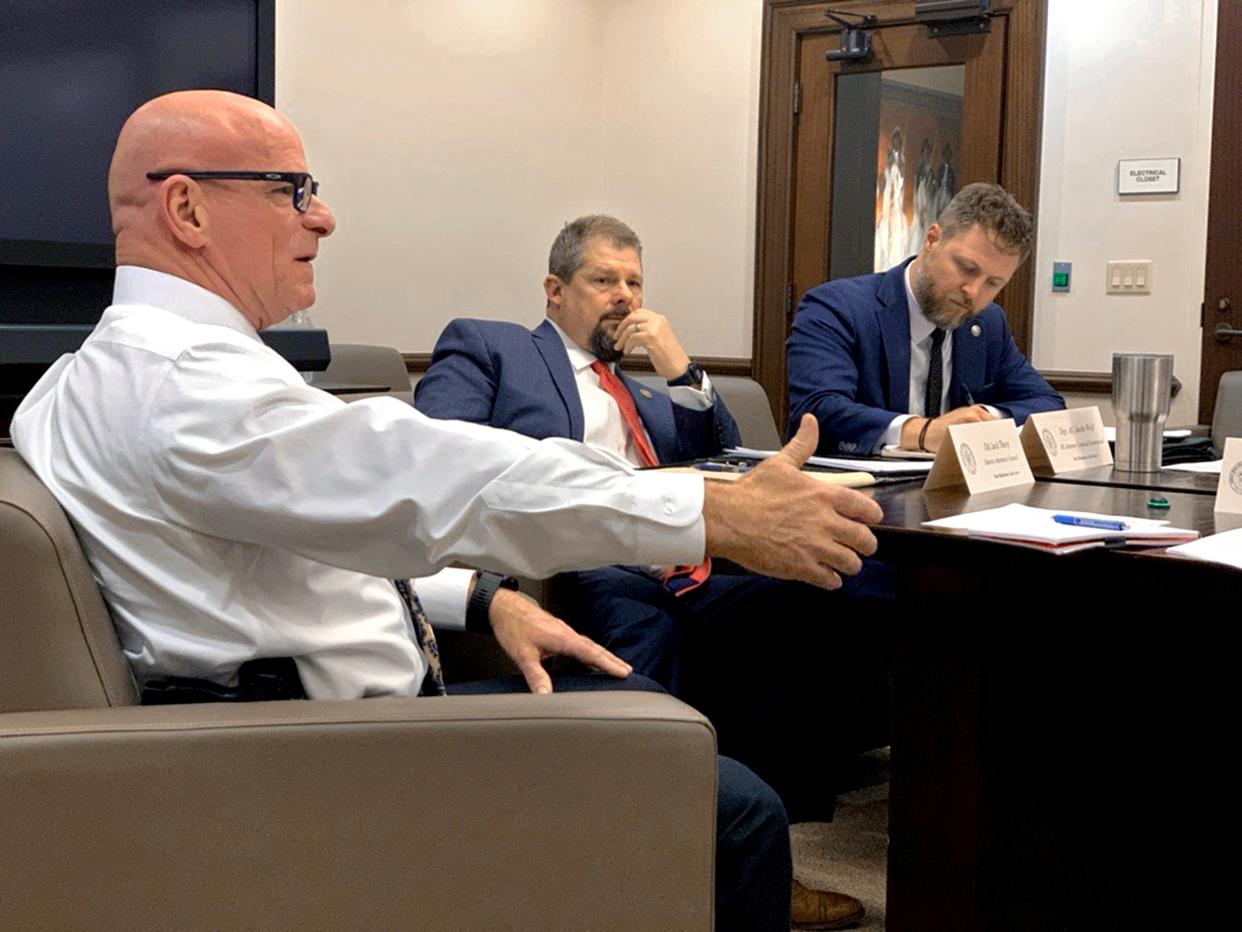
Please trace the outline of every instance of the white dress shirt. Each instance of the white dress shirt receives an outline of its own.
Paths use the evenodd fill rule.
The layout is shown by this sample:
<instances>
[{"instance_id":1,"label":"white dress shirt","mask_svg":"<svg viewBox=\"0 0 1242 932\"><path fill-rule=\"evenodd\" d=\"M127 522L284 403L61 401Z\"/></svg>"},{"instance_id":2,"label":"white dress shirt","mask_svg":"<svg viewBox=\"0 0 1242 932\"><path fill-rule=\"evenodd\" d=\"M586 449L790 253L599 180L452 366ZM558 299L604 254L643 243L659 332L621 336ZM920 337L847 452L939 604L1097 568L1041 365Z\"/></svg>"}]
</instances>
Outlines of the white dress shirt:
<instances>
[{"instance_id":1,"label":"white dress shirt","mask_svg":"<svg viewBox=\"0 0 1242 932\"><path fill-rule=\"evenodd\" d=\"M910 336L909 413L896 416L881 436L873 452L877 452L885 445L900 446L902 425L912 417L921 417L926 415L925 395L931 356L932 335L937 326L924 315L912 289L911 280L912 264L908 264L903 275L908 306ZM949 412L948 399L952 375L952 331L947 331L941 349L942 373L941 414ZM1002 416L1000 410L984 405L994 417Z\"/></svg>"},{"instance_id":2,"label":"white dress shirt","mask_svg":"<svg viewBox=\"0 0 1242 932\"><path fill-rule=\"evenodd\" d=\"M878 441L875 452L887 445L899 446L901 441L901 427L909 418L925 416L925 401L932 337L935 326L923 313L912 289L910 278L912 263L906 266L903 277L908 307L910 338L909 395L909 413L896 416ZM952 345L951 332L947 332L942 345L942 387L941 412L947 412L947 401L952 372Z\"/></svg>"},{"instance_id":3,"label":"white dress shirt","mask_svg":"<svg viewBox=\"0 0 1242 932\"><path fill-rule=\"evenodd\" d=\"M416 693L426 671L403 607L388 577L425 576L454 561L532 576L617 562L692 563L703 558L702 478L639 473L609 454L562 439L541 441L473 424L430 419L395 398L371 398L347 404L308 385L285 360L264 345L239 311L219 297L177 277L133 266L118 268L113 302L79 352L58 359L24 400L12 420L14 446L64 507L75 525L117 626L123 649L139 681L179 674L232 683L241 662L261 656L293 656L308 694L314 698ZM435 583L417 582L439 614ZM447 604L461 608L465 575Z\"/></svg>"},{"instance_id":4,"label":"white dress shirt","mask_svg":"<svg viewBox=\"0 0 1242 932\"><path fill-rule=\"evenodd\" d=\"M549 320L565 345L578 389L584 416L584 443L612 452L635 465L643 464L615 400L600 385L599 376L591 367L597 358L578 345L553 321ZM696 410L706 410L714 404L715 396L709 379L705 373L700 388L696 389L690 386L669 386L669 395L673 403ZM643 426L644 438L654 451L650 437ZM616 372L615 364L609 364L609 368Z\"/></svg>"}]
</instances>

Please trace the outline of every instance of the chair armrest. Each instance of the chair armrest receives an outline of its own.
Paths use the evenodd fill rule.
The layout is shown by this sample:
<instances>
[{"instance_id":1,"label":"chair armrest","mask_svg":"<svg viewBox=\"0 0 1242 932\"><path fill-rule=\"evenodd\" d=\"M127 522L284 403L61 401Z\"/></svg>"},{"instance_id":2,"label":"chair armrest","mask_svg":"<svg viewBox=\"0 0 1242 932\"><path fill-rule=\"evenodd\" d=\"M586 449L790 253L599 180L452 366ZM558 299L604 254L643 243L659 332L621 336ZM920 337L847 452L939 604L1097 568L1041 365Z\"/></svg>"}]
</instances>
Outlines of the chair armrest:
<instances>
[{"instance_id":1,"label":"chair armrest","mask_svg":"<svg viewBox=\"0 0 1242 932\"><path fill-rule=\"evenodd\" d=\"M716 766L714 733L703 716L669 696L639 692L140 707L0 714L0 926L55 928L525 928L710 929L712 924Z\"/></svg>"}]
</instances>

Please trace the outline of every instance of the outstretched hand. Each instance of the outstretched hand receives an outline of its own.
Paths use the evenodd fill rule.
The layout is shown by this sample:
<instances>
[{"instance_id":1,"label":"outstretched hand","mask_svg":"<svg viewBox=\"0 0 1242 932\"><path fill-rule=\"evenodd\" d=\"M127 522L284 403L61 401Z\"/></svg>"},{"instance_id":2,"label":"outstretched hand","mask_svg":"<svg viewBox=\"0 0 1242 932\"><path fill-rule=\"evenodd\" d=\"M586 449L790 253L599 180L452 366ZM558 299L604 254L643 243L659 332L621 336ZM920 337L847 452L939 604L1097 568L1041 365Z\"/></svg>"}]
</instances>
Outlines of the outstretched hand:
<instances>
[{"instance_id":1,"label":"outstretched hand","mask_svg":"<svg viewBox=\"0 0 1242 932\"><path fill-rule=\"evenodd\" d=\"M870 498L854 490L824 483L801 473L801 467L818 445L818 423L811 414L803 417L796 435L778 452L734 483L706 483L704 511L708 553L725 557L753 571L776 577L801 580L830 590L841 587L841 575L854 575L862 569L861 557L873 554L878 543L867 524L874 524L884 517L881 508Z\"/></svg>"},{"instance_id":2,"label":"outstretched hand","mask_svg":"<svg viewBox=\"0 0 1242 932\"><path fill-rule=\"evenodd\" d=\"M543 694L552 693L551 678L542 665L542 660L557 655L569 657L593 669L621 678L630 674L632 667L595 642L576 632L560 619L543 610L534 600L519 592L508 589L501 589L496 592L489 609L489 619L496 639L507 655L515 662L533 693Z\"/></svg>"}]
</instances>

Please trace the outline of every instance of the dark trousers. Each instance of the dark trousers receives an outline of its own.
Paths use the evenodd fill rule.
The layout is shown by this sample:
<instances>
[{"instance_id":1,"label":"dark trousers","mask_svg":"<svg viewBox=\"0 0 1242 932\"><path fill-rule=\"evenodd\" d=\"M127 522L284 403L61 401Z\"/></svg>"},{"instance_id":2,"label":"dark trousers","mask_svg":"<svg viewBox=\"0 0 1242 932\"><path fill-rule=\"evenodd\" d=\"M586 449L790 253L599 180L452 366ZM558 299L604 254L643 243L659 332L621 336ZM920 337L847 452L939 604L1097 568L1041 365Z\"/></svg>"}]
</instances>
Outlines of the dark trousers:
<instances>
[{"instance_id":1,"label":"dark trousers","mask_svg":"<svg viewBox=\"0 0 1242 932\"><path fill-rule=\"evenodd\" d=\"M716 868L716 929L721 930L777 930L788 932L792 864L786 812L777 794L745 766L730 758L718 757ZM605 675L553 675L554 692L629 689L663 691L659 685L637 674L620 680ZM520 675L450 685L451 695L525 692L528 688Z\"/></svg>"},{"instance_id":2,"label":"dark trousers","mask_svg":"<svg viewBox=\"0 0 1242 932\"><path fill-rule=\"evenodd\" d=\"M617 566L567 575L566 616L576 628L622 657L641 673L706 714L717 728L721 753L738 759L778 792L792 821L831 820L842 766L849 755L871 745L864 738L883 727L864 720L859 698L867 693L867 684L884 677L893 593L890 569L870 559L859 576L846 579L845 588L831 593L805 584L734 571L714 572L704 585L677 597L641 568ZM872 716L886 722L886 707Z\"/></svg>"}]
</instances>

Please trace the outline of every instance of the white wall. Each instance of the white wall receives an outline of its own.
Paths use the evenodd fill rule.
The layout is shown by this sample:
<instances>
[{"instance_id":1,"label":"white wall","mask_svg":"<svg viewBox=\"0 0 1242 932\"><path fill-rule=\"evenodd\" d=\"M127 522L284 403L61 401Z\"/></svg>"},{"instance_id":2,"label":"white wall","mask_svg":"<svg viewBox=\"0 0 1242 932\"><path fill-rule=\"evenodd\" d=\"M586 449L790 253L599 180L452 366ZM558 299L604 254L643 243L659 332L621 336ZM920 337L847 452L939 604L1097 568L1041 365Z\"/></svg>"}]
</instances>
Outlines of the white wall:
<instances>
[{"instance_id":1,"label":"white wall","mask_svg":"<svg viewBox=\"0 0 1242 932\"><path fill-rule=\"evenodd\" d=\"M542 315L541 282L549 244L563 221L593 210L612 212L629 221L645 241L648 304L673 316L686 344L698 354L746 357L751 349L762 0L323 0L277 0L277 100L303 131L310 162L341 222L317 267L321 298L313 315L337 340L388 343L408 352L428 351L446 320L462 314L536 322ZM1172 420L1195 420L1217 0L1050 0L1033 357L1047 369L1108 371L1113 350L1171 350L1185 388ZM1114 191L1117 158L1181 156L1181 194L1122 201ZM1110 258L1154 260L1152 296L1108 297L1103 292L1105 262ZM1052 260L1074 261L1073 293L1056 297L1049 291Z\"/></svg>"},{"instance_id":2,"label":"white wall","mask_svg":"<svg viewBox=\"0 0 1242 932\"><path fill-rule=\"evenodd\" d=\"M747 356L751 352L760 0L393 0L279 0L277 7L277 103L300 127L312 169L340 223L317 265L319 300L311 315L339 341L387 343L409 352L429 351L445 322L462 314L536 323L543 315L542 281L550 244L563 222L586 212L612 212L629 221L644 241L648 305L673 316L686 344L702 355Z\"/></svg>"},{"instance_id":3,"label":"white wall","mask_svg":"<svg viewBox=\"0 0 1242 932\"><path fill-rule=\"evenodd\" d=\"M1039 368L1108 372L1113 351L1174 352L1176 374L1185 385L1169 421L1193 424L1197 419L1200 341L1199 310L1203 294L1217 0L1049 0L1045 103L1036 261L1034 361ZM1181 193L1122 198L1115 193L1118 158L1181 157ZM1152 259L1152 293L1148 296L1105 295L1106 262L1110 259ZM1057 260L1073 261L1072 293L1058 296L1050 292L1052 263Z\"/></svg>"},{"instance_id":4,"label":"white wall","mask_svg":"<svg viewBox=\"0 0 1242 932\"><path fill-rule=\"evenodd\" d=\"M755 0L606 0L603 33L605 62L603 179L605 208L630 222L644 241L645 303L673 317L684 343L697 354L748 357L751 352L757 182L758 118L762 2Z\"/></svg>"}]
</instances>

